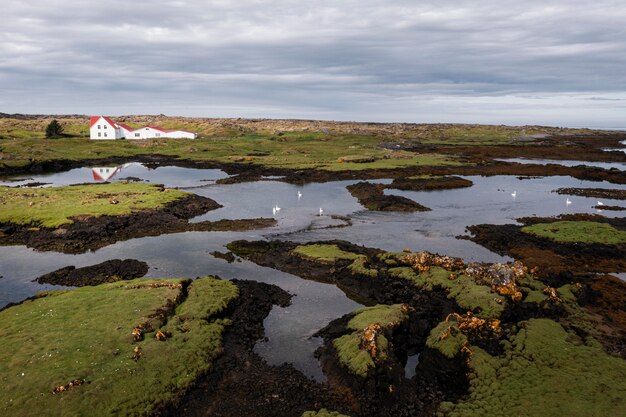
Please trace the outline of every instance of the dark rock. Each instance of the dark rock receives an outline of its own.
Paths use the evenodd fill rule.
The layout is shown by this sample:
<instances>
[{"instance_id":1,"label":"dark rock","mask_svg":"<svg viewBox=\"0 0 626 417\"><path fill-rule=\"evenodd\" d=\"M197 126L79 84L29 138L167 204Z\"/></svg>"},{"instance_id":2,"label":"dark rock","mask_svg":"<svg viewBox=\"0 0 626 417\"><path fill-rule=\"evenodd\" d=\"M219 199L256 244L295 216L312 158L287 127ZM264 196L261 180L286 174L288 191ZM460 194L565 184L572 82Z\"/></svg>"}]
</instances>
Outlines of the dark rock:
<instances>
[{"instance_id":1,"label":"dark rock","mask_svg":"<svg viewBox=\"0 0 626 417\"><path fill-rule=\"evenodd\" d=\"M114 259L95 265L79 268L72 266L67 266L39 277L34 281L44 284L44 283L56 285L73 286L77 287L98 285L104 283L122 280L127 280L141 277L147 274L149 268L146 262L130 259L123 260Z\"/></svg>"}]
</instances>

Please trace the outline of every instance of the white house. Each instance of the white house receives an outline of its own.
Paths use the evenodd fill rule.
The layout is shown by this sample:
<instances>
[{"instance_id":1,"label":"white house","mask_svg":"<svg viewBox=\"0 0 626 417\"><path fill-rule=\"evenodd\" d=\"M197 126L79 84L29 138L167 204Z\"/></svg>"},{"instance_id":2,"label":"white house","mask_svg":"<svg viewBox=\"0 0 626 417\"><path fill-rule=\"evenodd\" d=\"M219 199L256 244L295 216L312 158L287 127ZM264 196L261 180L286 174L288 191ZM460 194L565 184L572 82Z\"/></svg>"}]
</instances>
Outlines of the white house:
<instances>
[{"instance_id":1,"label":"white house","mask_svg":"<svg viewBox=\"0 0 626 417\"><path fill-rule=\"evenodd\" d=\"M102 116L92 116L90 119L90 139L95 140L104 140L123 139L124 137L123 133L121 128L113 122L110 118Z\"/></svg>"},{"instance_id":2,"label":"white house","mask_svg":"<svg viewBox=\"0 0 626 417\"><path fill-rule=\"evenodd\" d=\"M92 116L90 119L90 139L95 140L126 139L172 138L181 138L196 139L196 133L183 130L168 130L153 126L147 126L136 129L134 129L122 123L117 124L107 117L103 116Z\"/></svg>"}]
</instances>

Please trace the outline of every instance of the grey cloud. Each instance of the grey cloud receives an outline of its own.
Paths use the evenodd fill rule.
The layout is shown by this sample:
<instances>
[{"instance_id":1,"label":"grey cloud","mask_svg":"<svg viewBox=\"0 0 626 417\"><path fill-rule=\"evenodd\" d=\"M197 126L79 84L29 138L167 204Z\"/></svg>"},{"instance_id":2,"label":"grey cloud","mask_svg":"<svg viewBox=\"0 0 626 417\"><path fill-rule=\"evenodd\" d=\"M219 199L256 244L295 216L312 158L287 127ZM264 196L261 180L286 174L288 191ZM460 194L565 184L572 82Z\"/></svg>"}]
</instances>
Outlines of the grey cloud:
<instances>
[{"instance_id":1,"label":"grey cloud","mask_svg":"<svg viewBox=\"0 0 626 417\"><path fill-rule=\"evenodd\" d=\"M621 1L599 0L592 4L581 1L420 1L320 1L308 4L293 0L261 1L115 1L97 3L68 0L53 2L35 0L9 3L3 7L4 20L0 29L0 111L93 113L164 112L194 115L294 117L377 120L466 121L520 123L535 116L539 122L553 124L574 123L582 117L581 124L615 124L621 121L609 100L578 100L578 96L626 98L626 11ZM549 96L550 108L532 101L531 95ZM596 103L587 109L581 108L581 102ZM58 103L58 96L72 98Z\"/></svg>"}]
</instances>

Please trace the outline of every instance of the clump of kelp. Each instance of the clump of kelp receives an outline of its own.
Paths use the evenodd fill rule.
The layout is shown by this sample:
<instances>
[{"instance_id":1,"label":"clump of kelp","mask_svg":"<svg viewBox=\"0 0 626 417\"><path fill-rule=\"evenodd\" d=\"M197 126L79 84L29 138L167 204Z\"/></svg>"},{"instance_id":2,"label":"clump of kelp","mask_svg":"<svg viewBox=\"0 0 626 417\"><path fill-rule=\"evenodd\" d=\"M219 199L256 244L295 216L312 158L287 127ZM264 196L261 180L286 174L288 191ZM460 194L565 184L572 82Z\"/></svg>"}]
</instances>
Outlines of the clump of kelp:
<instances>
[{"instance_id":1,"label":"clump of kelp","mask_svg":"<svg viewBox=\"0 0 626 417\"><path fill-rule=\"evenodd\" d=\"M608 319L613 316L598 314L597 277L546 276L520 262L487 264L465 263L461 259L424 252L387 252L339 241L307 243L235 241L228 246L230 250L259 264L269 266L302 276L336 284L352 297L374 304L334 321L319 333L326 342L318 353L331 385L347 389L360 405L355 407L355 415L391 415L496 416L505 414L555 416L620 415L626 408L626 399L620 383L626 375L626 364L614 342L624 335L620 323ZM421 354L414 377L406 379L403 368L408 355Z\"/></svg>"}]
</instances>

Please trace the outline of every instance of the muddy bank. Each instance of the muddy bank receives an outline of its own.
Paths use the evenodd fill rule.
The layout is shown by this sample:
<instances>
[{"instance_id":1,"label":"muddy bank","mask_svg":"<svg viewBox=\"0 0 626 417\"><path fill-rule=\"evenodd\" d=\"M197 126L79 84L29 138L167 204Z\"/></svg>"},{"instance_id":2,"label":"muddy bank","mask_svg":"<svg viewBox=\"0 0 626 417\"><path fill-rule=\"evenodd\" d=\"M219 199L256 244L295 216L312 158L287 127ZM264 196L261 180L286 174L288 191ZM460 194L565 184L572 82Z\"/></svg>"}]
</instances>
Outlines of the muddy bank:
<instances>
[{"instance_id":1,"label":"muddy bank","mask_svg":"<svg viewBox=\"0 0 626 417\"><path fill-rule=\"evenodd\" d=\"M626 200L626 190L614 189L590 188L560 188L554 191L557 193L564 195L573 195L586 197L603 198L621 200Z\"/></svg>"},{"instance_id":2,"label":"muddy bank","mask_svg":"<svg viewBox=\"0 0 626 417\"><path fill-rule=\"evenodd\" d=\"M367 182L359 182L359 183L347 186L347 190L351 193L351 195L359 200L359 203L369 210L376 211L414 212L421 211L429 211L430 209L412 200L405 197L393 195L384 195L385 184L374 184Z\"/></svg>"},{"instance_id":3,"label":"muddy bank","mask_svg":"<svg viewBox=\"0 0 626 417\"><path fill-rule=\"evenodd\" d=\"M568 243L560 242L544 237L522 232L522 227L534 224L564 221L590 221L609 224L619 230L626 230L626 219L622 218L612 219L597 215L583 214L558 216L557 218L541 218L535 217L517 219L523 225L495 225L485 224L469 226L467 230L473 235L469 237L462 237L473 241L496 253L518 259L530 266L538 266L541 275L564 273L562 272L585 273L594 272L605 273L626 271L626 244L612 245L576 242Z\"/></svg>"},{"instance_id":4,"label":"muddy bank","mask_svg":"<svg viewBox=\"0 0 626 417\"><path fill-rule=\"evenodd\" d=\"M257 340L263 337L263 320L269 313L273 305L286 306L290 303L290 295L277 287L255 282L234 280L240 291L240 296L232 307L232 312L228 315L233 322L224 335L224 355L217 360L211 373L197 382L194 388L175 406L164 411L164 416L210 416L229 417L252 416L268 417L272 416L285 417L299 416L305 411L325 407L348 413L350 399L334 391L326 385L313 382L290 365L270 366L252 351Z\"/></svg>"},{"instance_id":5,"label":"muddy bank","mask_svg":"<svg viewBox=\"0 0 626 417\"><path fill-rule=\"evenodd\" d=\"M394 189L410 191L422 191L443 190L470 187L474 184L472 181L456 176L440 176L430 177L426 176L421 178L410 178L402 177L394 179L391 184L385 186L388 189Z\"/></svg>"},{"instance_id":6,"label":"muddy bank","mask_svg":"<svg viewBox=\"0 0 626 417\"><path fill-rule=\"evenodd\" d=\"M97 217L79 216L70 224L66 224L56 229L36 228L12 224L0 224L0 245L24 245L42 251L50 250L66 253L80 253L101 248L119 241L142 237L190 231L240 231L273 226L276 221L268 218L254 219L208 221L190 224L189 219L222 206L211 199L195 195L190 195L167 205L160 209L147 210L122 216L103 216Z\"/></svg>"},{"instance_id":7,"label":"muddy bank","mask_svg":"<svg viewBox=\"0 0 626 417\"><path fill-rule=\"evenodd\" d=\"M149 268L146 262L130 259L121 260L119 259L110 260L94 265L78 268L71 266L64 267L36 278L34 281L42 284L46 283L56 285L73 286L77 287L98 285L104 283L122 280L128 280L145 276Z\"/></svg>"}]
</instances>

